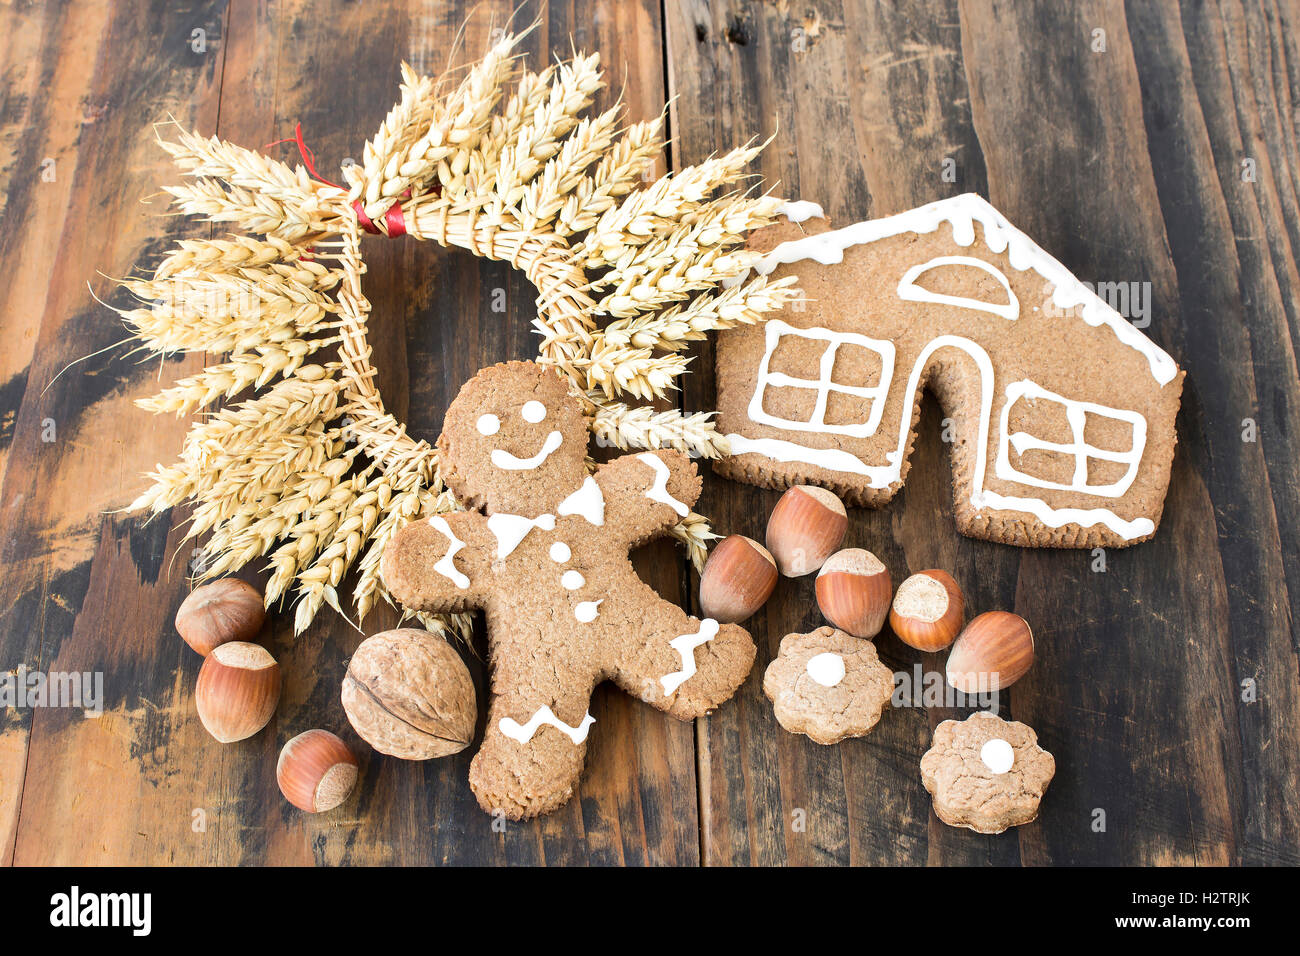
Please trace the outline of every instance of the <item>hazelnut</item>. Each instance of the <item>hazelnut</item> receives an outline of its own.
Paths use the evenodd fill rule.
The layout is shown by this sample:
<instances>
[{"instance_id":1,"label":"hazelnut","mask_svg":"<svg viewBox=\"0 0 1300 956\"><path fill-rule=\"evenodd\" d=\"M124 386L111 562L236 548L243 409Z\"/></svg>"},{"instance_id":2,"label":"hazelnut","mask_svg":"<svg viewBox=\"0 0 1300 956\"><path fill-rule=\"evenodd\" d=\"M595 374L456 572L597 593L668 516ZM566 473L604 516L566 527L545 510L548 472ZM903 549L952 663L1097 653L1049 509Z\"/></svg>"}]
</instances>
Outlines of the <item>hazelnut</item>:
<instances>
[{"instance_id":1,"label":"hazelnut","mask_svg":"<svg viewBox=\"0 0 1300 956\"><path fill-rule=\"evenodd\" d=\"M775 560L769 551L755 541L742 535L732 534L718 544L708 558L700 579L700 602L703 615L723 623L737 623L753 615L770 597L778 578Z\"/></svg>"},{"instance_id":2,"label":"hazelnut","mask_svg":"<svg viewBox=\"0 0 1300 956\"><path fill-rule=\"evenodd\" d=\"M259 645L245 642L229 642L215 647L205 660L199 672L195 694L197 709L201 721L210 734L220 742L227 743L245 739L257 733L268 723L276 708L281 688L281 674L279 665L268 651Z\"/></svg>"},{"instance_id":3,"label":"hazelnut","mask_svg":"<svg viewBox=\"0 0 1300 956\"><path fill-rule=\"evenodd\" d=\"M175 619L176 630L189 646L205 657L217 646L232 641L251 641L257 636L265 619L265 611L261 593L250 584L235 578L225 578L197 588L182 602Z\"/></svg>"},{"instance_id":4,"label":"hazelnut","mask_svg":"<svg viewBox=\"0 0 1300 956\"><path fill-rule=\"evenodd\" d=\"M276 768L277 782L285 798L296 807L311 813L325 812L339 806L347 797L358 779L358 761L339 736L324 730L313 729L296 736L285 744L281 751Z\"/></svg>"},{"instance_id":5,"label":"hazelnut","mask_svg":"<svg viewBox=\"0 0 1300 956\"><path fill-rule=\"evenodd\" d=\"M476 696L472 679L460 656L442 639L422 630L403 628L379 633L362 642L352 656L342 686L342 702L349 720L356 732L379 752L406 759L429 759L457 753L472 742L477 715Z\"/></svg>"},{"instance_id":6,"label":"hazelnut","mask_svg":"<svg viewBox=\"0 0 1300 956\"><path fill-rule=\"evenodd\" d=\"M946 571L931 568L909 576L899 587L894 597L890 615L891 627L900 640L916 649L929 652L940 650L952 643L960 630L964 619L964 596L954 579Z\"/></svg>"},{"instance_id":7,"label":"hazelnut","mask_svg":"<svg viewBox=\"0 0 1300 956\"><path fill-rule=\"evenodd\" d=\"M840 547L847 529L847 517L844 505L832 492L815 486L797 485L786 491L771 513L767 526L766 543L782 575L795 578L818 570L829 556Z\"/></svg>"},{"instance_id":8,"label":"hazelnut","mask_svg":"<svg viewBox=\"0 0 1300 956\"><path fill-rule=\"evenodd\" d=\"M870 638L879 633L889 612L892 584L891 577L886 567L875 555L864 549L851 548L836 552L826 560L816 578L815 591L818 604L825 618L839 629L860 638Z\"/></svg>"},{"instance_id":9,"label":"hazelnut","mask_svg":"<svg viewBox=\"0 0 1300 956\"><path fill-rule=\"evenodd\" d=\"M992 611L980 615L973 619L956 639L946 665L947 683L966 694L1000 690L1011 685L1028 671L1034 659L1034 644L1031 628L1020 616L1004 611Z\"/></svg>"}]
</instances>

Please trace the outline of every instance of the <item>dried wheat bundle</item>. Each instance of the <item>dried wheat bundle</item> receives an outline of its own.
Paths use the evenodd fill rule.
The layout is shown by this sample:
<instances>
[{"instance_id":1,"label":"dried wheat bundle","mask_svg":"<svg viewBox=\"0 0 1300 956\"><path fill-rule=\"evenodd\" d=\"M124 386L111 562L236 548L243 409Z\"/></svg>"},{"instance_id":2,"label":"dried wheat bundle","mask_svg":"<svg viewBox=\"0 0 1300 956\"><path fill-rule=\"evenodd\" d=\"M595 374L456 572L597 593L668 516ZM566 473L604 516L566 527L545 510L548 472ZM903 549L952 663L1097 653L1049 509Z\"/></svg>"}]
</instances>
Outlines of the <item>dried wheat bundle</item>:
<instances>
[{"instance_id":1,"label":"dried wheat bundle","mask_svg":"<svg viewBox=\"0 0 1300 956\"><path fill-rule=\"evenodd\" d=\"M636 404L666 397L689 364L682 350L711 331L760 320L798 294L787 280L741 279L750 263L741 247L747 231L771 222L782 206L774 197L749 195L735 187L762 146L749 145L654 181L651 174L663 147L662 117L624 126L622 106L584 117L603 81L598 56L579 55L536 72L522 67L516 50L522 35L506 35L468 70L431 79L403 66L400 97L340 187L251 150L181 129L161 144L190 181L166 189L181 212L237 226L251 235L209 240L182 240L149 277L123 280L143 304L121 313L144 349L161 354L202 351L221 360L138 404L152 412L205 415L192 426L177 464L159 467L131 510L160 511L192 501L191 536L208 535L201 552L206 575L223 574L260 558L270 567L266 604L296 593L295 631L302 632L325 604L345 614L339 588L350 569L359 571L350 598L358 621L386 595L378 571L383 547L411 519L457 508L440 476L435 448L413 439L382 404L367 344L369 303L361 289L363 235L413 236L513 264L536 285L540 360L561 372L584 403L599 441L622 449L671 447L709 458L728 452L708 413L687 414ZM692 513L675 529L698 568L713 535L704 518ZM469 619L462 615L424 620L429 627L464 634Z\"/></svg>"}]
</instances>

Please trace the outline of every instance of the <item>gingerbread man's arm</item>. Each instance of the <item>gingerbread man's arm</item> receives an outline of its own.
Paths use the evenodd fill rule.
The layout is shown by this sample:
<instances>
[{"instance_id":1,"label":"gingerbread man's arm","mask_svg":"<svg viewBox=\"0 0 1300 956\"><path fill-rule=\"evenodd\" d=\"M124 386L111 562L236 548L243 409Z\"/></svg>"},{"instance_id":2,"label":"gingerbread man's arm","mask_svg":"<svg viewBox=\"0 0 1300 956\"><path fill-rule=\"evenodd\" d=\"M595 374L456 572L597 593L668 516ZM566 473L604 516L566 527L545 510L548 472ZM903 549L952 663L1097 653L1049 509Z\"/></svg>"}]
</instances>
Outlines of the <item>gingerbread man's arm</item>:
<instances>
[{"instance_id":1,"label":"gingerbread man's arm","mask_svg":"<svg viewBox=\"0 0 1300 956\"><path fill-rule=\"evenodd\" d=\"M673 450L658 450L624 455L598 468L595 477L605 499L605 526L618 535L620 544L632 548L664 534L689 513L701 492L701 480L694 465L686 455Z\"/></svg>"},{"instance_id":2,"label":"gingerbread man's arm","mask_svg":"<svg viewBox=\"0 0 1300 956\"><path fill-rule=\"evenodd\" d=\"M481 607L491 587L491 536L483 515L470 511L435 515L414 520L402 529L387 546L381 563L381 575L390 594L408 609L441 613L461 612Z\"/></svg>"}]
</instances>

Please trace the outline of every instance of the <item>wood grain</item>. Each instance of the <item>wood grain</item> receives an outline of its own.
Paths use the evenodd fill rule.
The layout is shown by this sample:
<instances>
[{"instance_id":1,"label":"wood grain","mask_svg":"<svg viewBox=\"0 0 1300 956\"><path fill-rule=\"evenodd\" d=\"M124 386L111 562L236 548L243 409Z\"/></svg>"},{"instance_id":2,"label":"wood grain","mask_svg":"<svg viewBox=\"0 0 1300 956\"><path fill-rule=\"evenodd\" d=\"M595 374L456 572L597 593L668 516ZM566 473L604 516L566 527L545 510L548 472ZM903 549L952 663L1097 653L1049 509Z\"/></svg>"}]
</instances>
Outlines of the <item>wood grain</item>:
<instances>
[{"instance_id":1,"label":"wood grain","mask_svg":"<svg viewBox=\"0 0 1300 956\"><path fill-rule=\"evenodd\" d=\"M5 139L26 144L7 170L6 257L23 264L23 280L7 291L4 315L6 358L31 353L12 390L18 398L0 494L0 561L5 569L0 616L0 642L7 671L22 664L33 670L104 670L106 717L83 721L78 711L23 710L0 713L0 859L92 859L127 842L144 851L135 814L95 812L95 792L111 802L125 791L147 792L154 773L182 775L179 761L154 765L151 741L168 718L151 704L179 658L175 646L134 630L164 616L173 589L161 583L167 524L117 524L102 513L128 501L143 469L175 449L183 424L140 418L130 401L151 389L158 368L122 360L121 352L93 357L55 382L56 374L69 363L122 340L121 324L91 297L88 283L109 300L123 301L101 274L124 275L134 262L161 250L180 224L159 218L139 201L153 193L166 165L153 145L150 124L171 112L184 121L211 124L216 118L221 73L217 57L196 55L188 44L192 29L202 26L215 43L222 35L222 9L216 4L175 4L162 11L91 4L10 9L21 19L7 35L37 45L45 64L11 92L4 117ZM41 180L38 156L56 152L55 183ZM44 98L42 73L58 79L54 99ZM54 763L75 771L57 778L48 773ZM134 57L115 57L111 51L130 45ZM167 374L202 362L169 363ZM104 829L121 835L105 846ZM123 732L123 722L136 722L138 730Z\"/></svg>"},{"instance_id":2,"label":"wood grain","mask_svg":"<svg viewBox=\"0 0 1300 956\"><path fill-rule=\"evenodd\" d=\"M841 224L967 190L981 192L1085 280L1149 283L1153 336L1190 369L1178 457L1161 535L1141 548L1107 554L1104 574L1086 552L1017 551L955 536L939 408L927 406L906 492L886 510L855 514L847 543L875 550L896 571L951 567L967 588L971 609L1013 608L1035 623L1041 649L1034 671L1007 695L1011 715L1034 725L1061 767L1038 823L997 839L948 829L931 816L914 771L934 723L953 712L898 710L867 739L827 751L776 729L754 678L737 708L718 713L701 732L705 862L1215 863L1293 860L1293 816L1281 792L1295 782L1294 527L1278 527L1295 513L1294 228L1295 60L1292 9L1160 4L857 3L687 5L667 12L668 43L680 164L742 139L741 117L781 130L762 160L762 173L785 182L782 195L818 199ZM808 582L783 582L757 630L762 666L783 634L819 624ZM722 530L756 534L776 495L712 481L703 504ZM1243 149L1230 138L1246 120L1261 178L1248 189L1236 184ZM892 666L937 668L886 634L876 640ZM705 405L713 389L706 374L687 389L687 405ZM1269 438L1242 444L1242 419L1254 416ZM1242 701L1242 679L1259 683L1259 700ZM1184 20L1202 40L1188 58ZM1253 226L1243 246L1232 212Z\"/></svg>"},{"instance_id":3,"label":"wood grain","mask_svg":"<svg viewBox=\"0 0 1300 956\"><path fill-rule=\"evenodd\" d=\"M979 191L1085 281L1138 283L1149 295L1150 335L1189 371L1165 523L1152 543L1102 555L1022 550L963 539L954 531L942 408L927 400L907 489L887 509L853 512L847 544L875 550L899 581L912 569L948 567L965 587L970 609L1012 608L1031 620L1039 637L1037 666L1000 703L1055 752L1059 770L1036 823L994 838L949 828L934 818L916 766L936 723L966 709L900 706L866 739L823 748L780 730L758 685L782 635L820 624L810 580L785 580L752 626L760 659L738 697L692 728L601 687L585 779L573 802L547 819L494 829L465 784L470 754L422 764L376 756L350 732L337 697L340 675L361 635L328 611L297 641L286 615L275 615L262 637L287 672L281 708L267 731L237 746L217 746L194 719L192 689L199 661L174 635L171 616L187 591L183 512L147 522L113 513L140 490L140 473L175 456L186 422L149 417L130 403L202 365L203 356L143 365L113 349L123 328L90 294L122 304L110 277L153 262L176 237L213 234L209 227L163 216L156 188L173 177L148 127L168 117L254 148L284 137L299 120L326 176L359 152L396 96L400 60L430 72L480 49L516 8L508 2L242 0L4 5L0 19L0 254L9 278L0 295L0 669L103 671L106 702L98 719L61 709L0 710L0 859L7 863L516 864L1294 864L1300 861L1300 636L1300 267L1300 45L1296 2L894 0L556 2L520 4L515 24L541 20L524 45L532 64L579 49L599 50L611 84L596 106L623 96L632 120L652 116L671 98L669 163L677 168L756 137L775 136L756 167L783 196L818 200L840 224L963 192ZM506 266L404 240L369 239L365 251L382 394L415 435L433 440L458 386L487 363L534 354L532 287ZM288 807L273 783L278 746L310 726L340 731L362 757L362 785L340 810L314 819ZM713 478L707 469L702 509L721 531L760 536L777 494ZM638 570L669 599L692 603L697 581L669 544L639 554ZM679 400L690 411L713 406L712 348L701 345ZM876 642L895 670L941 669L943 655L917 655L886 631ZM466 655L483 692L482 634ZM387 608L366 621L367 634L397 623Z\"/></svg>"}]
</instances>

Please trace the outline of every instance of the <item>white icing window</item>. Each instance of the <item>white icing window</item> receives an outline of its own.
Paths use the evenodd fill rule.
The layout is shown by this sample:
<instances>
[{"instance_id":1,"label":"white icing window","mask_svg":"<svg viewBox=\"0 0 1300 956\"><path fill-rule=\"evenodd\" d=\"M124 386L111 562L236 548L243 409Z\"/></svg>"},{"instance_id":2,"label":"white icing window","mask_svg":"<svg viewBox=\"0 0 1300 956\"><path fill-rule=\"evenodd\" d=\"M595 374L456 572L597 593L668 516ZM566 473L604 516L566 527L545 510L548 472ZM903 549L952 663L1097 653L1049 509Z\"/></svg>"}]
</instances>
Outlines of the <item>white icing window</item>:
<instances>
[{"instance_id":1,"label":"white icing window","mask_svg":"<svg viewBox=\"0 0 1300 956\"><path fill-rule=\"evenodd\" d=\"M1006 277L998 268L982 259L963 256L943 256L911 267L903 276L897 289L897 295L906 301L929 302L952 305L957 307L988 312L1009 320L1017 320L1019 313L1019 303ZM1002 301L995 301L935 292L917 285L917 280L923 275L936 270L949 270L968 267L977 269L991 275L1000 285L1005 297Z\"/></svg>"},{"instance_id":2,"label":"white icing window","mask_svg":"<svg viewBox=\"0 0 1300 956\"><path fill-rule=\"evenodd\" d=\"M1027 379L1008 385L1001 416L1000 445L995 471L999 478L1036 487L1073 491L1106 497L1119 497L1126 493L1136 476L1145 446L1146 420L1139 413L1088 402L1073 400L1052 392ZM1013 406L1021 399L1058 406L1069 426L1070 438L1068 442L1047 441L1022 431L1009 433L1009 417ZM1074 460L1073 476L1069 482L1055 482L1024 473L1011 465L1009 448L1014 448L1018 456L1036 450L1067 456ZM1102 449L1090 444L1084 439L1089 416L1126 425L1131 432L1131 445L1125 450ZM1111 462L1126 466L1123 475L1108 483L1089 484L1089 470L1092 462Z\"/></svg>"},{"instance_id":3,"label":"white icing window","mask_svg":"<svg viewBox=\"0 0 1300 956\"><path fill-rule=\"evenodd\" d=\"M854 333L838 332L822 328L796 328L775 318L766 322L766 349L758 371L755 390L747 412L751 421L784 429L867 438L875 433L883 414L884 398L892 377L896 350L892 343ZM772 358L783 338L789 337L826 342L819 363L818 376L809 380L770 370ZM874 384L837 382L833 380L838 352L843 344L870 350L878 356L880 364L878 379ZM764 411L764 400L768 388L794 388L814 393L815 400L809 418L801 420L783 418ZM826 423L827 404L833 392L869 401L869 412L863 421L838 424Z\"/></svg>"}]
</instances>

